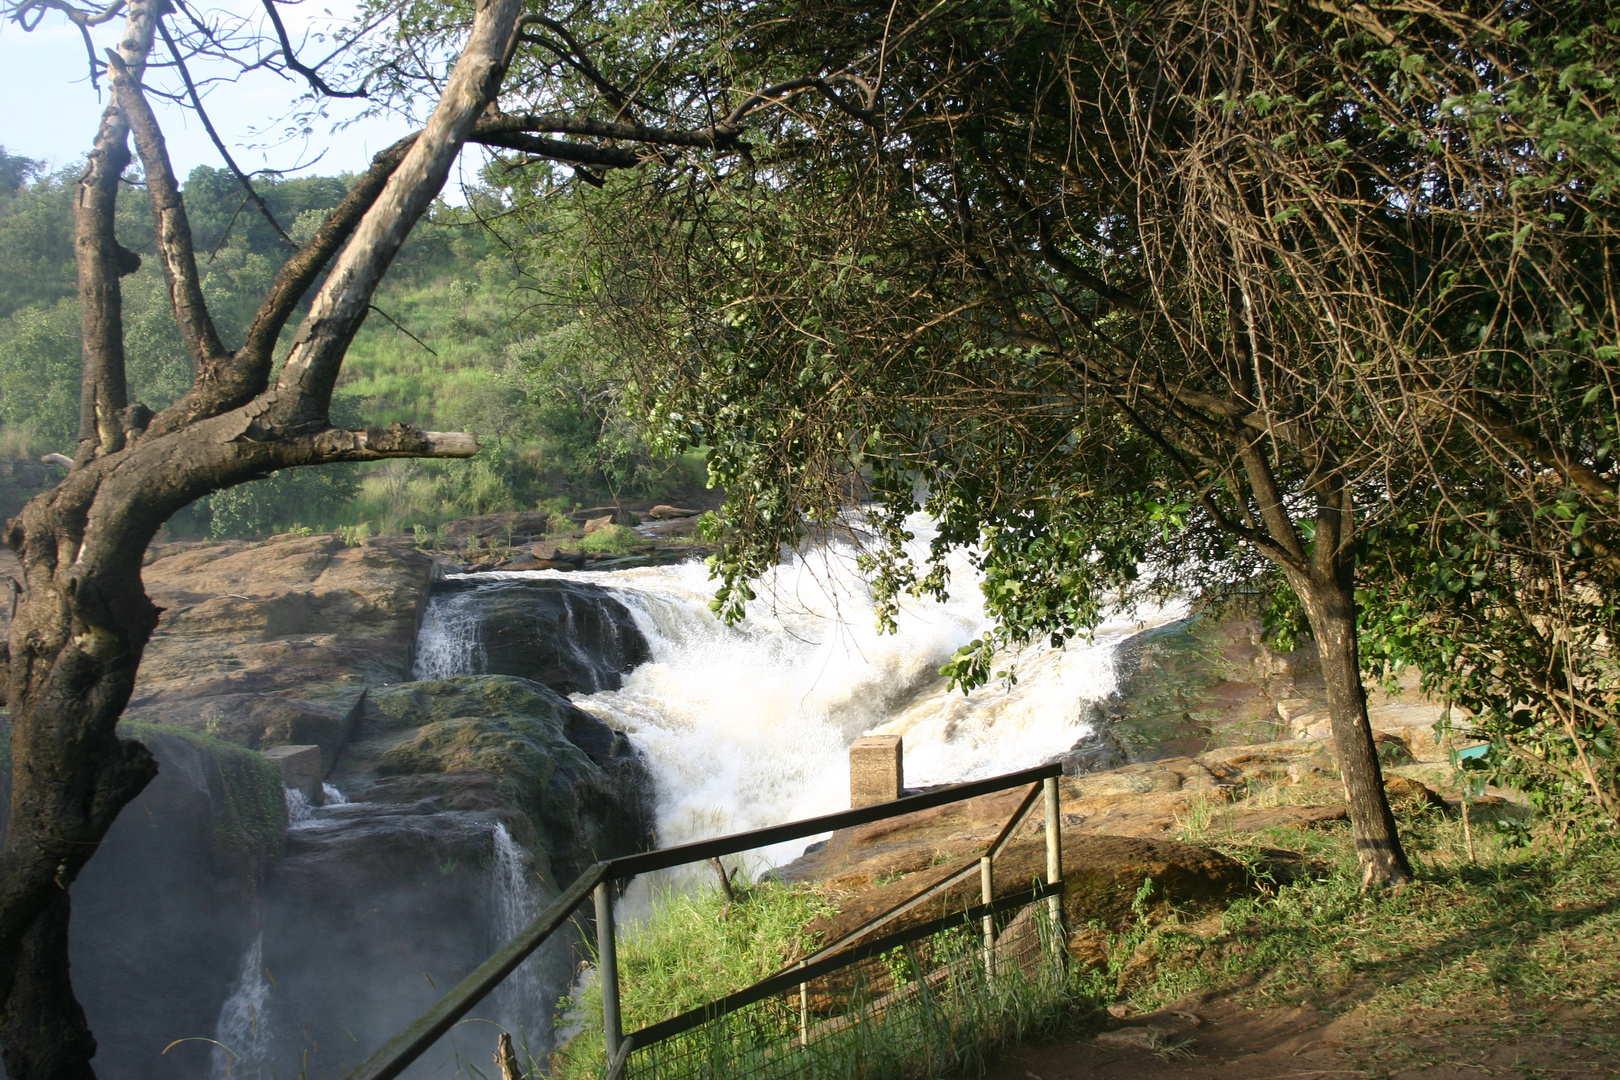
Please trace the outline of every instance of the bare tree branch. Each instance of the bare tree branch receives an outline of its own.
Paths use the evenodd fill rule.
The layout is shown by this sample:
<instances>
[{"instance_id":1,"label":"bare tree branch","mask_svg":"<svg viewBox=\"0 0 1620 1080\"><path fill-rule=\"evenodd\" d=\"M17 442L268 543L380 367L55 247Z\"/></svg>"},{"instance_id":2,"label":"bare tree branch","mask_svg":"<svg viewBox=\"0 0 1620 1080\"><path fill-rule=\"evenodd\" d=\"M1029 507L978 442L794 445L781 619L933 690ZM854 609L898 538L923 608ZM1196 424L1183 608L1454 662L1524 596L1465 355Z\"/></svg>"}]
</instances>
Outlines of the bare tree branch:
<instances>
[{"instance_id":1,"label":"bare tree branch","mask_svg":"<svg viewBox=\"0 0 1620 1080\"><path fill-rule=\"evenodd\" d=\"M297 245L285 231L253 186L249 178L237 164L222 140L202 103L201 98L182 55L164 24L160 21L158 27L172 59L181 76L191 102L211 140L227 166L243 188L246 198L254 204L264 219L289 248L296 250Z\"/></svg>"},{"instance_id":2,"label":"bare tree branch","mask_svg":"<svg viewBox=\"0 0 1620 1080\"><path fill-rule=\"evenodd\" d=\"M364 86L354 91L339 91L328 85L315 69L308 67L300 61L277 9L276 0L262 0L263 7L268 13L278 37L284 62L290 68L304 77L312 88L327 97L340 98L360 98L368 96L368 91Z\"/></svg>"},{"instance_id":3,"label":"bare tree branch","mask_svg":"<svg viewBox=\"0 0 1620 1080\"><path fill-rule=\"evenodd\" d=\"M200 381L216 381L219 376L219 367L229 359L205 304L192 245L192 237L180 192L159 126L138 84L118 54L108 50L109 69L116 100L132 129L145 173L156 226L156 241L169 286L171 304L185 345Z\"/></svg>"}]
</instances>

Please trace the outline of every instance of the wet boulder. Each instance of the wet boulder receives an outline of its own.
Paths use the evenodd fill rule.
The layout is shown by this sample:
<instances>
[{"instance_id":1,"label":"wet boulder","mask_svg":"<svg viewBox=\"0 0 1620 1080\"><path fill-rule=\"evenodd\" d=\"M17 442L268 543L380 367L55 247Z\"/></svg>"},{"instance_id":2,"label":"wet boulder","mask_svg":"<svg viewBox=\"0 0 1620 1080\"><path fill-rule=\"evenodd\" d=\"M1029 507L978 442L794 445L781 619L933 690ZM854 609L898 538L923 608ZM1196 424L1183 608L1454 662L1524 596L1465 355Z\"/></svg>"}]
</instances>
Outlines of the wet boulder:
<instances>
[{"instance_id":1,"label":"wet boulder","mask_svg":"<svg viewBox=\"0 0 1620 1080\"><path fill-rule=\"evenodd\" d=\"M276 984L264 992L272 1042L260 1052L280 1068L309 1067L310 1075L342 1075L487 957L584 868L599 858L618 856L651 847L652 785L639 755L624 736L547 687L507 675L465 676L371 689L330 782L351 801L317 809L289 832L285 855L275 865L264 905L263 964ZM548 1039L555 998L568 989L573 959L565 941L529 964L474 1014L517 1031L526 1025L532 1047ZM524 983L521 973L534 965L555 968Z\"/></svg>"},{"instance_id":2,"label":"wet boulder","mask_svg":"<svg viewBox=\"0 0 1620 1080\"><path fill-rule=\"evenodd\" d=\"M624 735L543 685L507 675L486 675L420 681L373 689L363 704L351 744L339 764L335 781L353 800L380 803L434 801L447 809L487 811L511 822L515 837L529 849L542 853L564 884L588 863L651 845L651 782L641 758Z\"/></svg>"},{"instance_id":3,"label":"wet boulder","mask_svg":"<svg viewBox=\"0 0 1620 1080\"><path fill-rule=\"evenodd\" d=\"M494 674L515 676L543 684L563 695L619 689L626 674L650 658L650 650L629 609L610 589L590 583L554 578L508 579L488 583L453 579L437 584L423 630L422 654L417 664L418 675Z\"/></svg>"}]
</instances>

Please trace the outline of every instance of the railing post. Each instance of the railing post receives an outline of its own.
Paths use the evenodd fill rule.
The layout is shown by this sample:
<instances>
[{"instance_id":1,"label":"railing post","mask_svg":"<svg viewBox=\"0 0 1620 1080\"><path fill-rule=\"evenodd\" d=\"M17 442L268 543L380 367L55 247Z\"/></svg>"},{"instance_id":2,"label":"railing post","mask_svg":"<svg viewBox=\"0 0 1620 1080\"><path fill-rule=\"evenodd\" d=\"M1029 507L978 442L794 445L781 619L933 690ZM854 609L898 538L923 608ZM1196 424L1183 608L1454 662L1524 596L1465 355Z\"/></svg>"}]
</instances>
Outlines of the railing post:
<instances>
[{"instance_id":1,"label":"railing post","mask_svg":"<svg viewBox=\"0 0 1620 1080\"><path fill-rule=\"evenodd\" d=\"M984 965L987 982L994 978L994 954L995 936L993 915L987 913L982 920ZM981 901L987 907L994 902L993 873L992 858L987 854L980 858Z\"/></svg>"},{"instance_id":2,"label":"railing post","mask_svg":"<svg viewBox=\"0 0 1620 1080\"><path fill-rule=\"evenodd\" d=\"M601 988L605 1058L611 1064L617 1057L622 1036L615 932L613 914L613 882L609 879L598 884L595 891L595 907L598 953L598 981Z\"/></svg>"},{"instance_id":3,"label":"railing post","mask_svg":"<svg viewBox=\"0 0 1620 1080\"><path fill-rule=\"evenodd\" d=\"M1057 777L1048 777L1043 780L1047 866L1047 885L1058 885L1062 880L1061 829L1058 782ZM1060 945L1064 940L1062 923L1063 913L1062 898L1060 894L1047 898L1054 938Z\"/></svg>"},{"instance_id":4,"label":"railing post","mask_svg":"<svg viewBox=\"0 0 1620 1080\"><path fill-rule=\"evenodd\" d=\"M800 1023L801 1031L801 1046L808 1046L809 1013L808 1000L808 988L806 983L800 983L798 988L799 996Z\"/></svg>"}]
</instances>

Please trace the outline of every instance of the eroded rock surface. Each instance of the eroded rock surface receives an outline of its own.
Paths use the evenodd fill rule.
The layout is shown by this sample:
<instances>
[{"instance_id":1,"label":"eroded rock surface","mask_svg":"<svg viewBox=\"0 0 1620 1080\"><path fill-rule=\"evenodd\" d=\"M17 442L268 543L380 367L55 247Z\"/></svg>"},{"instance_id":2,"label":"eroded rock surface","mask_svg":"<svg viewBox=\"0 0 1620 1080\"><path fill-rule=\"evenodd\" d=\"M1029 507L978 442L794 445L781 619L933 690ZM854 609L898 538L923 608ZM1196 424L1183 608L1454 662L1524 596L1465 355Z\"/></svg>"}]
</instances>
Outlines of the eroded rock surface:
<instances>
[{"instance_id":1,"label":"eroded rock surface","mask_svg":"<svg viewBox=\"0 0 1620 1080\"><path fill-rule=\"evenodd\" d=\"M341 1075L491 953L511 931L515 883L535 911L591 862L651 846L650 782L639 756L623 736L543 685L508 676L478 676L404 683L374 690L366 699L332 780L354 801L320 809L288 835L286 855L276 864L265 907L265 963L279 975L276 1060L317 1062L329 1075ZM551 955L556 977L504 1016L498 999L477 1012L531 1025L531 1045L542 1045L556 996L566 990L572 961L565 941Z\"/></svg>"},{"instance_id":2,"label":"eroded rock surface","mask_svg":"<svg viewBox=\"0 0 1620 1080\"><path fill-rule=\"evenodd\" d=\"M264 543L180 544L154 547L142 572L148 592L164 612L146 653L126 717L196 729L254 749L290 744L319 744L328 769L346 738L362 693L368 688L409 679L417 624L436 570L431 559L403 541L374 541L350 548L333 536L276 537Z\"/></svg>"},{"instance_id":3,"label":"eroded rock surface","mask_svg":"<svg viewBox=\"0 0 1620 1080\"><path fill-rule=\"evenodd\" d=\"M1063 903L1067 925L1078 928L1098 921L1110 929L1125 925L1142 907L1166 905L1194 911L1238 897L1247 885L1246 871L1235 861L1206 847L1169 841L1089 834L1076 829L1065 829L1062 837ZM922 869L895 882L859 890L842 903L836 916L816 920L806 927L822 941L840 940L903 901L977 862L977 854ZM1037 837L1011 842L996 859L993 887L997 898L1029 893L1034 885L1045 880L1046 854L1044 839ZM940 892L879 930L885 934L964 910L981 902L979 877L971 874L968 879ZM1144 892L1143 885L1149 878L1153 884Z\"/></svg>"},{"instance_id":4,"label":"eroded rock surface","mask_svg":"<svg viewBox=\"0 0 1620 1080\"><path fill-rule=\"evenodd\" d=\"M405 683L372 691L362 708L353 737L332 779L355 801L388 804L429 801L453 811L483 811L500 817L524 846L550 856L541 873L565 885L589 863L651 846L651 778L626 736L545 686L512 676L490 675Z\"/></svg>"},{"instance_id":5,"label":"eroded rock surface","mask_svg":"<svg viewBox=\"0 0 1620 1080\"><path fill-rule=\"evenodd\" d=\"M457 652L429 663L424 674L441 674L452 665L459 673L511 675L542 683L563 694L589 693L620 688L624 675L650 658L650 651L628 608L607 587L557 578L508 578L489 581L457 577L437 585L428 630L456 628Z\"/></svg>"}]
</instances>

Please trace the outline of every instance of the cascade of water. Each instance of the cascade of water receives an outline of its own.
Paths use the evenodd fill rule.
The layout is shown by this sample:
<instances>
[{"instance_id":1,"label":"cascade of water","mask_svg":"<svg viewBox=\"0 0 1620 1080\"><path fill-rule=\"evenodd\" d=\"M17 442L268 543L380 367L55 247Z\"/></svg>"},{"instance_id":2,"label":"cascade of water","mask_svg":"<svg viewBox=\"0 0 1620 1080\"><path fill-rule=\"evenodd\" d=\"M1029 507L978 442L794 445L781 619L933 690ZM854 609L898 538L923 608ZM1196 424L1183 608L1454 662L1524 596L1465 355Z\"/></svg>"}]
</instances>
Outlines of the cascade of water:
<instances>
[{"instance_id":1,"label":"cascade of water","mask_svg":"<svg viewBox=\"0 0 1620 1080\"><path fill-rule=\"evenodd\" d=\"M567 941L556 939L525 960L496 991L494 1009L532 1057L538 1057L551 1048L551 1019L558 999L568 984L570 951ZM528 853L514 841L505 825L497 822L492 832L491 899L495 945L503 945L531 923L540 911L542 897L538 895Z\"/></svg>"},{"instance_id":2,"label":"cascade of water","mask_svg":"<svg viewBox=\"0 0 1620 1080\"><path fill-rule=\"evenodd\" d=\"M322 783L322 790L325 805L343 805L348 804L349 800L337 787L328 783Z\"/></svg>"},{"instance_id":3,"label":"cascade of water","mask_svg":"<svg viewBox=\"0 0 1620 1080\"><path fill-rule=\"evenodd\" d=\"M312 823L314 819L314 809L301 791L293 788L283 788L289 828L298 828Z\"/></svg>"},{"instance_id":4,"label":"cascade of water","mask_svg":"<svg viewBox=\"0 0 1620 1080\"><path fill-rule=\"evenodd\" d=\"M847 807L847 745L862 733L899 733L905 737L907 783L925 785L970 779L1033 765L1060 755L1091 730L1088 706L1108 698L1115 690L1114 647L1133 632L1181 616L1177 609L1132 611L1098 628L1092 640L1056 650L1041 644L995 664L1016 669L1019 681L1011 689L995 683L966 695L949 690L937 670L957 649L987 631L977 572L963 553L950 561L950 600L907 600L898 615L898 633L882 634L875 627L876 601L856 568L854 548L835 542L787 561L753 585L758 596L743 624L727 628L707 609L714 585L701 563L571 576L609 587L631 611L651 647L652 660L633 670L619 690L574 696L575 703L631 734L658 781L658 840L667 846ZM449 657L469 649L478 590L465 590L443 602L418 656ZM909 524L919 555L932 537L932 524L920 516ZM794 857L802 844L764 854L767 862ZM491 577L553 575L553 570Z\"/></svg>"},{"instance_id":5,"label":"cascade of water","mask_svg":"<svg viewBox=\"0 0 1620 1080\"><path fill-rule=\"evenodd\" d=\"M477 670L478 648L476 630L479 620L479 599L474 590L437 595L426 609L416 640L413 677L417 679L439 679L468 674Z\"/></svg>"},{"instance_id":6,"label":"cascade of water","mask_svg":"<svg viewBox=\"0 0 1620 1080\"><path fill-rule=\"evenodd\" d=\"M267 1015L271 989L263 968L263 937L258 935L244 956L239 976L221 1009L216 1028L210 1080L258 1080L267 1075L270 1041Z\"/></svg>"}]
</instances>

